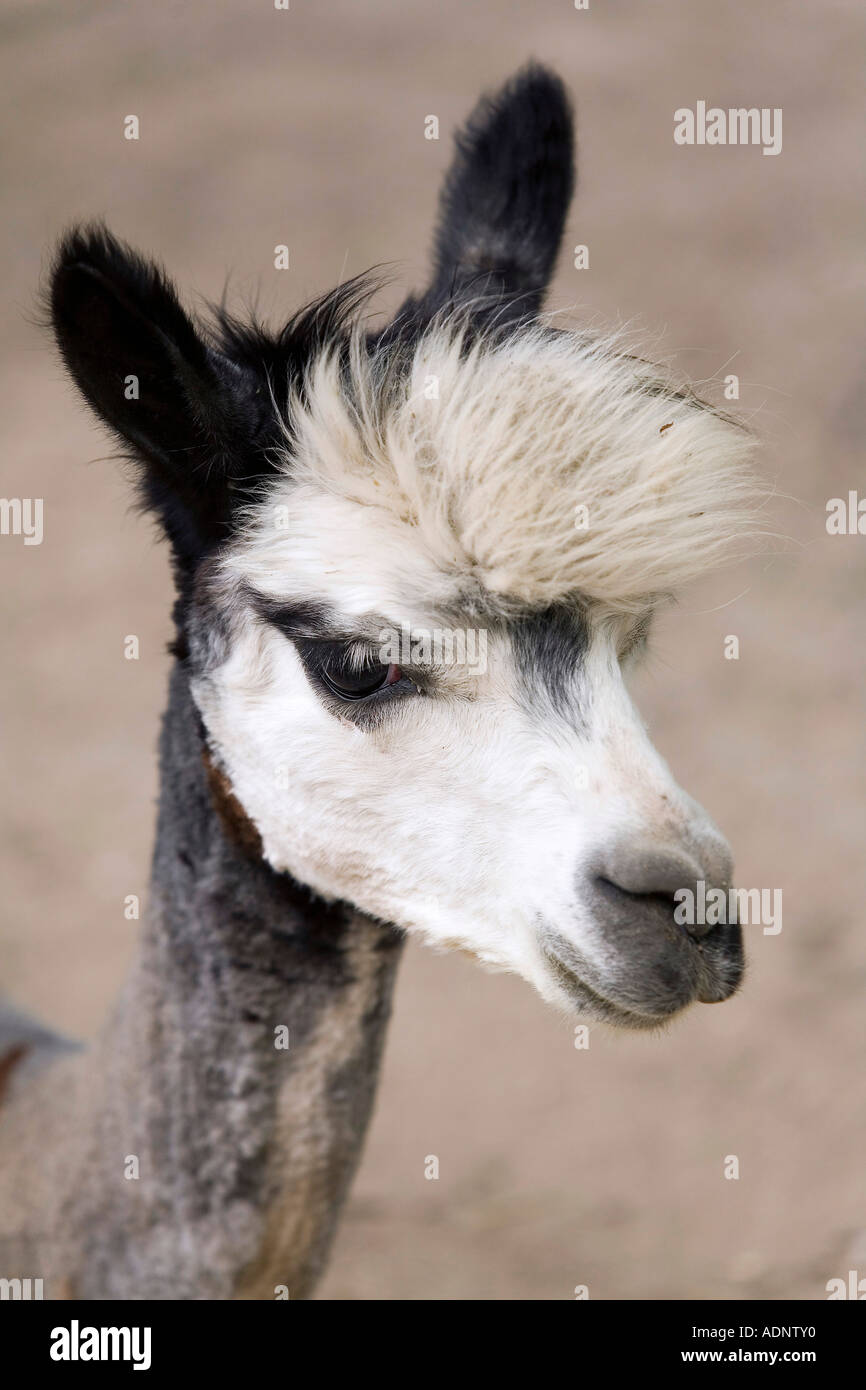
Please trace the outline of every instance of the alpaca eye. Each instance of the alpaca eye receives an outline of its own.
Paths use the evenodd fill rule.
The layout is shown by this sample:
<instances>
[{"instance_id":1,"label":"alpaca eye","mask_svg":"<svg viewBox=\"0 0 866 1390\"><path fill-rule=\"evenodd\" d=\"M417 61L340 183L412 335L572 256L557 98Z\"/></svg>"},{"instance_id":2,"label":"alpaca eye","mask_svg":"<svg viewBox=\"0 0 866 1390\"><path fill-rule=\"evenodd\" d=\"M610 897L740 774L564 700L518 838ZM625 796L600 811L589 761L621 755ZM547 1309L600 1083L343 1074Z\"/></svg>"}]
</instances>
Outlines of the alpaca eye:
<instances>
[{"instance_id":1,"label":"alpaca eye","mask_svg":"<svg viewBox=\"0 0 866 1390\"><path fill-rule=\"evenodd\" d=\"M319 672L325 685L338 697L345 700L360 700L388 686L397 684L402 678L401 668L394 664L385 664L372 659L366 659L359 664L350 647L331 653L322 663Z\"/></svg>"}]
</instances>

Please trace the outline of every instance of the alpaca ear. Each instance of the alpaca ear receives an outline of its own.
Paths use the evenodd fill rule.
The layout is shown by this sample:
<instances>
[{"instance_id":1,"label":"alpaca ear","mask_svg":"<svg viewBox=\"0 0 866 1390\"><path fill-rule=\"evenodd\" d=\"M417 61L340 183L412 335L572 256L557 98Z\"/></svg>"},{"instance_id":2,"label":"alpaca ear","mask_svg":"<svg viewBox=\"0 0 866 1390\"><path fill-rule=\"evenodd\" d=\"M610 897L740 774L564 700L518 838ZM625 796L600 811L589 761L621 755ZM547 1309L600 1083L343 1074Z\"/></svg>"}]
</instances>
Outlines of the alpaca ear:
<instances>
[{"instance_id":1,"label":"alpaca ear","mask_svg":"<svg viewBox=\"0 0 866 1390\"><path fill-rule=\"evenodd\" d=\"M124 443L140 464L139 485L144 505L159 516L181 567L193 564L206 547L224 535L229 515L230 471L234 451L250 433L251 391L238 370L208 347L181 306L176 291L161 269L117 241L102 227L71 230L58 248L49 289L51 322L65 365L93 411Z\"/></svg>"},{"instance_id":2,"label":"alpaca ear","mask_svg":"<svg viewBox=\"0 0 866 1390\"><path fill-rule=\"evenodd\" d=\"M456 138L456 152L442 189L434 245L434 277L429 291L412 309L423 316L452 305L487 299L486 311L497 321L538 312L553 271L574 186L574 142L571 109L563 84L553 72L531 63L492 97L483 97Z\"/></svg>"}]
</instances>

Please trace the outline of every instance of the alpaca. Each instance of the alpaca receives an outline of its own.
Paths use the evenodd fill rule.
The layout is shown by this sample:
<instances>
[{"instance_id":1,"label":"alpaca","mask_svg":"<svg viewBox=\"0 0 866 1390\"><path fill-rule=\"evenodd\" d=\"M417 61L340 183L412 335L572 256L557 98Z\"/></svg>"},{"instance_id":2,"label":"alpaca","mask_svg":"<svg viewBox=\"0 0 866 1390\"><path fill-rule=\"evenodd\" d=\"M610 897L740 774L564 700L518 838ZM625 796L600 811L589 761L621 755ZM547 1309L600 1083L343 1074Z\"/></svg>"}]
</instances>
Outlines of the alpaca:
<instances>
[{"instance_id":1,"label":"alpaca","mask_svg":"<svg viewBox=\"0 0 866 1390\"><path fill-rule=\"evenodd\" d=\"M740 548L751 444L743 429L610 339L561 330L539 316L573 190L571 107L558 77L533 64L479 104L461 133L441 197L430 286L375 332L362 319L375 283L363 276L318 299L276 333L217 309L208 327L191 319L163 271L97 226L73 229L60 244L50 280L49 313L64 364L87 402L131 456L141 500L168 538L176 586L174 660L160 742L160 798L149 904L136 964L100 1042L80 1049L8 1009L0 1017L0 1256L2 1276L43 1276L47 1296L89 1299L244 1299L309 1296L322 1270L369 1119L400 948L406 932L522 976L556 1007L629 1029L656 1028L693 1002L726 1000L742 978L742 942L738 924L677 926L672 895L696 882L727 888L731 853L704 810L677 786L631 705L624 678L644 647L653 611L673 589Z\"/></svg>"}]
</instances>

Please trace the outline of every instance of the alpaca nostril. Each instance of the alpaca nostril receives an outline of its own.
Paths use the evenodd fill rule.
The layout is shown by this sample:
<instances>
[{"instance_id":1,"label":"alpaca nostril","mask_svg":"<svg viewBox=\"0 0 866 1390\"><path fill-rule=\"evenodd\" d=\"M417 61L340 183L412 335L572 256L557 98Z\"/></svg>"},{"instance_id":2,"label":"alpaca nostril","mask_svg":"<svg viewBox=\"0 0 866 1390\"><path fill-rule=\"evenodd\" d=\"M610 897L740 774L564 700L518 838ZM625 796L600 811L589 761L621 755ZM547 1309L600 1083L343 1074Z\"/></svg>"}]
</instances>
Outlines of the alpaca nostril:
<instances>
[{"instance_id":1,"label":"alpaca nostril","mask_svg":"<svg viewBox=\"0 0 866 1390\"><path fill-rule=\"evenodd\" d=\"M636 891L624 888L610 879L602 875L593 880L594 885L606 902L617 907L622 911L657 908L672 920L679 900L674 896L681 888L688 888L688 884L679 884L678 888L670 891L656 890L649 892ZM711 928L708 924L687 920L683 927L687 934L696 939L703 938ZM694 891L694 879L690 891Z\"/></svg>"},{"instance_id":2,"label":"alpaca nostril","mask_svg":"<svg viewBox=\"0 0 866 1390\"><path fill-rule=\"evenodd\" d=\"M685 852L630 845L620 847L606 856L603 864L598 864L594 882L606 898L633 899L635 904L656 905L672 915L685 894L697 895L698 885L703 881L718 882L720 875L716 871L710 875L692 855ZM706 936L714 924L699 919L694 913L685 913L684 920L685 931L696 940ZM723 871L730 870L727 859ZM721 864L712 866L717 870L721 868Z\"/></svg>"}]
</instances>

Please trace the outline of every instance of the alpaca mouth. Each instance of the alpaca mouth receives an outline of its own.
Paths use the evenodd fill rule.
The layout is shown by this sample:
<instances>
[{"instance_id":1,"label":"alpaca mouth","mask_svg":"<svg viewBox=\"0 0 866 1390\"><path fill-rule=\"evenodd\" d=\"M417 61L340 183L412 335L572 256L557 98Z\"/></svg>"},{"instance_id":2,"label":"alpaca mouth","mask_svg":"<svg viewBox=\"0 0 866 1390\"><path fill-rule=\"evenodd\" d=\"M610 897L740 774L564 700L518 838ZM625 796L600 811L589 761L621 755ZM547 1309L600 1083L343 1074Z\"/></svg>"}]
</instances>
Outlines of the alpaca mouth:
<instances>
[{"instance_id":1,"label":"alpaca mouth","mask_svg":"<svg viewBox=\"0 0 866 1390\"><path fill-rule=\"evenodd\" d=\"M583 978L575 973L550 951L544 948L543 953L545 960L555 977L558 985L567 993L573 1005L579 1012L586 1013L618 1027L634 1029L649 1029L663 1024L668 1016L659 1016L642 1014L626 1008L594 990Z\"/></svg>"},{"instance_id":2,"label":"alpaca mouth","mask_svg":"<svg viewBox=\"0 0 866 1390\"><path fill-rule=\"evenodd\" d=\"M729 998L739 986L743 972L743 956L739 928L733 925L712 942L684 942L682 949L670 957L653 960L649 969L644 961L624 962L614 971L604 974L565 937L546 926L540 932L540 946L546 965L575 1008L618 1027L633 1029L651 1029L661 1026L695 1002L716 1003Z\"/></svg>"}]
</instances>

